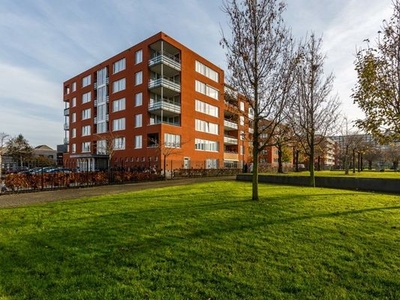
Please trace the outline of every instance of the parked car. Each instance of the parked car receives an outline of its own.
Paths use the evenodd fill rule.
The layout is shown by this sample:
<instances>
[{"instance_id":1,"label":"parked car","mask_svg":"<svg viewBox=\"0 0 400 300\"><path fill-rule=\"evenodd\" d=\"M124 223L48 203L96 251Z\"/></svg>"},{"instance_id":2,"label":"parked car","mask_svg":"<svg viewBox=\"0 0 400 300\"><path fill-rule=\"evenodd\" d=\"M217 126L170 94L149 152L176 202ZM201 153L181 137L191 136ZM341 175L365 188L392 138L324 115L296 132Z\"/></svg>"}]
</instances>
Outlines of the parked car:
<instances>
[{"instance_id":1,"label":"parked car","mask_svg":"<svg viewBox=\"0 0 400 300\"><path fill-rule=\"evenodd\" d=\"M34 168L30 170L30 174L37 174L46 173L50 170L54 168L55 167L37 167L35 168Z\"/></svg>"}]
</instances>

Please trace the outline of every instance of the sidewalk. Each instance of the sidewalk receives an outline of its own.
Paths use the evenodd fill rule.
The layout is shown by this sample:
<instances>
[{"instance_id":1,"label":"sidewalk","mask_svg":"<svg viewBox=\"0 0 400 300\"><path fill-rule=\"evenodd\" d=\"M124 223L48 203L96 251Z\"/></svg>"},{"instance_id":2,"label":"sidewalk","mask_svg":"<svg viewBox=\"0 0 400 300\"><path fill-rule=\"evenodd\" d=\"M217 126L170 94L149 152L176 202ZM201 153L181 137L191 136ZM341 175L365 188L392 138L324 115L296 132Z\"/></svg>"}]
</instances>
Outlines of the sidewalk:
<instances>
[{"instance_id":1,"label":"sidewalk","mask_svg":"<svg viewBox=\"0 0 400 300\"><path fill-rule=\"evenodd\" d=\"M203 182L221 181L230 180L235 180L237 176L224 176L222 177L212 177L190 178L185 178L162 181L149 182L133 183L117 185L108 185L91 187L75 188L46 191L35 192L15 194L0 195L0 208L15 207L32 204L44 203L90 197L113 194L123 193L148 189L160 188L164 187L185 185Z\"/></svg>"}]
</instances>

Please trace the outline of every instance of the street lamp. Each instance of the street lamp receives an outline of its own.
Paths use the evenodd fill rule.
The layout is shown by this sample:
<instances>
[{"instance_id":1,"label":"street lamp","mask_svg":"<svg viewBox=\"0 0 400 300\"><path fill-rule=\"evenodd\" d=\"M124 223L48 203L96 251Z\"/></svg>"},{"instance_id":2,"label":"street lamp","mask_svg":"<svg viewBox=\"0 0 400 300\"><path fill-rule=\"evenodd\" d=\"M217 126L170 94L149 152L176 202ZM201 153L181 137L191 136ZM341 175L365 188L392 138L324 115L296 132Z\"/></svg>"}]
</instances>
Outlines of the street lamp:
<instances>
[{"instance_id":1,"label":"street lamp","mask_svg":"<svg viewBox=\"0 0 400 300\"><path fill-rule=\"evenodd\" d=\"M1 182L2 178L2 157L4 149L4 140L10 135L8 135L4 133L0 133L0 184L2 181Z\"/></svg>"}]
</instances>

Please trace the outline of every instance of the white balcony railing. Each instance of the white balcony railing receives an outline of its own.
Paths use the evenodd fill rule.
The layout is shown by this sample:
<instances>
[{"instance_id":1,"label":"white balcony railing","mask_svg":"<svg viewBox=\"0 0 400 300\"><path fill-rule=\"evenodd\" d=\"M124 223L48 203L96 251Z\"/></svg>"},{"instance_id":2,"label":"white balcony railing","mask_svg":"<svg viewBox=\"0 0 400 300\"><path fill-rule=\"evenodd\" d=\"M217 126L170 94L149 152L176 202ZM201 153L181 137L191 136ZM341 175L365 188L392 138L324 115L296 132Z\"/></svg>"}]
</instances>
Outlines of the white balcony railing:
<instances>
[{"instance_id":1,"label":"white balcony railing","mask_svg":"<svg viewBox=\"0 0 400 300\"><path fill-rule=\"evenodd\" d=\"M238 129L238 124L231 121L225 120L224 121L224 127L232 129Z\"/></svg>"},{"instance_id":2,"label":"white balcony railing","mask_svg":"<svg viewBox=\"0 0 400 300\"><path fill-rule=\"evenodd\" d=\"M238 139L236 138L231 137L227 136L224 136L224 144L237 145L238 145Z\"/></svg>"},{"instance_id":3,"label":"white balcony railing","mask_svg":"<svg viewBox=\"0 0 400 300\"><path fill-rule=\"evenodd\" d=\"M162 110L163 110L179 114L181 113L181 109L180 105L179 105L165 101L159 101L151 103L150 102L148 109L149 111Z\"/></svg>"},{"instance_id":4,"label":"white balcony railing","mask_svg":"<svg viewBox=\"0 0 400 300\"><path fill-rule=\"evenodd\" d=\"M169 53L165 53L161 55L159 55L149 60L149 67L153 66L154 65L162 63L162 64L167 65L179 71L181 70L181 65L180 61L171 55L167 54Z\"/></svg>"},{"instance_id":5,"label":"white balcony railing","mask_svg":"<svg viewBox=\"0 0 400 300\"><path fill-rule=\"evenodd\" d=\"M151 89L163 86L164 87L169 89L180 93L181 89L181 88L180 84L178 84L169 80L165 78L160 78L158 79L151 79L149 82L149 89Z\"/></svg>"}]
</instances>

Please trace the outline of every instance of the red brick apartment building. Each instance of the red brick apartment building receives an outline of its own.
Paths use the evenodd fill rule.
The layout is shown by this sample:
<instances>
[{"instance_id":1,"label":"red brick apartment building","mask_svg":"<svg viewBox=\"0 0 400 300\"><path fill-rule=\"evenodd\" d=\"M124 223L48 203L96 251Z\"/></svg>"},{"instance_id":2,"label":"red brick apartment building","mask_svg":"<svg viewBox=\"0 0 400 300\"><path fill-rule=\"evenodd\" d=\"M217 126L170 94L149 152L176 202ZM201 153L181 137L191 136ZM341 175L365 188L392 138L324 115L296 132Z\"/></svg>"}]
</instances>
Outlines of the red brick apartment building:
<instances>
[{"instance_id":1,"label":"red brick apartment building","mask_svg":"<svg viewBox=\"0 0 400 300\"><path fill-rule=\"evenodd\" d=\"M68 151L64 156L64 165L78 167L82 170L107 169L110 152L112 167L141 168L155 167L162 170L164 157L167 161L167 170L181 168L240 168L249 158L248 125L244 117L247 104L235 98L225 96L224 71L209 61L189 49L164 33L161 32L79 74L64 82L65 122L65 142L68 146ZM112 141L112 149L107 145Z\"/></svg>"}]
</instances>

